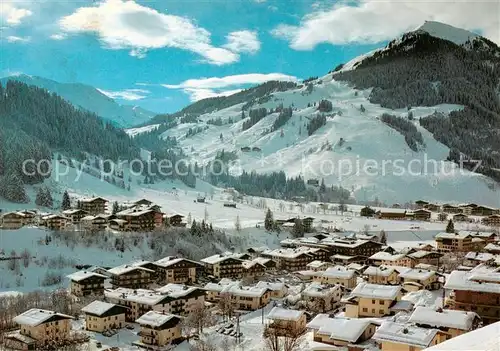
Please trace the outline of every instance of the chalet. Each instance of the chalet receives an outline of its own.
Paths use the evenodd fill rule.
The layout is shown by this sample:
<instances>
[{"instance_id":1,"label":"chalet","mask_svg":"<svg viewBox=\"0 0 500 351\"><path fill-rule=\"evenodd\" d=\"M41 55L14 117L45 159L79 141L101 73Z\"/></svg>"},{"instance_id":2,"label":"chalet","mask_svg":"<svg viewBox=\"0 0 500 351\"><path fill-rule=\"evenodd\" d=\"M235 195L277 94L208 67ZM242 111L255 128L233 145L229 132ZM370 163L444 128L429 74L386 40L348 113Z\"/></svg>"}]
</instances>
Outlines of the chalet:
<instances>
[{"instance_id":1,"label":"chalet","mask_svg":"<svg viewBox=\"0 0 500 351\"><path fill-rule=\"evenodd\" d=\"M123 288L147 288L151 284L155 271L153 270L134 265L128 264L127 264L107 270L111 275L111 283L114 288L122 287Z\"/></svg>"},{"instance_id":2,"label":"chalet","mask_svg":"<svg viewBox=\"0 0 500 351\"><path fill-rule=\"evenodd\" d=\"M494 215L493 215L483 218L482 223L486 225L491 226L499 227L500 225L500 215L496 214Z\"/></svg>"},{"instance_id":3,"label":"chalet","mask_svg":"<svg viewBox=\"0 0 500 351\"><path fill-rule=\"evenodd\" d=\"M409 269L404 271L399 274L399 278L402 282L401 284L404 290L408 291L429 290L437 290L441 288L441 284L438 279L438 276L435 271L430 271L419 269Z\"/></svg>"},{"instance_id":4,"label":"chalet","mask_svg":"<svg viewBox=\"0 0 500 351\"><path fill-rule=\"evenodd\" d=\"M307 328L313 331L313 340L316 342L344 348L345 347L350 350L366 349L362 344L370 339L376 331L376 324L372 321L368 319L348 318L337 317L333 318L326 314L319 314L307 324ZM318 346L317 350L322 350L321 346Z\"/></svg>"},{"instance_id":5,"label":"chalet","mask_svg":"<svg viewBox=\"0 0 500 351\"><path fill-rule=\"evenodd\" d=\"M120 231L126 231L128 230L127 221L123 219L111 219L109 222L109 228L113 230Z\"/></svg>"},{"instance_id":6,"label":"chalet","mask_svg":"<svg viewBox=\"0 0 500 351\"><path fill-rule=\"evenodd\" d=\"M65 344L70 340L71 324L73 317L63 314L51 311L33 308L13 318L13 321L21 327L19 331L4 335L5 340L4 343L6 347L15 349L26 350L36 350L45 348L52 349L58 349L58 346Z\"/></svg>"},{"instance_id":7,"label":"chalet","mask_svg":"<svg viewBox=\"0 0 500 351\"><path fill-rule=\"evenodd\" d=\"M399 280L398 273L393 267L389 266L382 266L377 266L379 267L373 266L367 267L363 274L366 279L368 283L372 284L389 285L399 285Z\"/></svg>"},{"instance_id":8,"label":"chalet","mask_svg":"<svg viewBox=\"0 0 500 351\"><path fill-rule=\"evenodd\" d=\"M258 288L265 288L271 291L271 298L280 299L284 298L287 294L288 292L288 288L285 283L279 282L273 282L275 283L260 281L256 284L257 289Z\"/></svg>"},{"instance_id":9,"label":"chalet","mask_svg":"<svg viewBox=\"0 0 500 351\"><path fill-rule=\"evenodd\" d=\"M104 283L107 276L98 273L86 271L80 271L69 275L67 277L70 281L70 285L69 289L71 294L78 297L92 295L104 295Z\"/></svg>"},{"instance_id":10,"label":"chalet","mask_svg":"<svg viewBox=\"0 0 500 351\"><path fill-rule=\"evenodd\" d=\"M357 274L354 270L350 270L345 267L341 266L336 266L328 268L324 271L320 271L314 276L313 280L322 284L336 285L340 285L346 288L351 289L355 287L357 283Z\"/></svg>"},{"instance_id":11,"label":"chalet","mask_svg":"<svg viewBox=\"0 0 500 351\"><path fill-rule=\"evenodd\" d=\"M315 249L307 247L301 247L297 248L280 249L272 250L267 250L262 253L262 257L267 257L273 259L276 263L278 269L290 271L298 271L307 269L307 264L313 261L321 258L315 256L313 253Z\"/></svg>"},{"instance_id":12,"label":"chalet","mask_svg":"<svg viewBox=\"0 0 500 351\"><path fill-rule=\"evenodd\" d=\"M200 274L203 269L203 265L197 262L182 258L174 257L170 256L159 260L154 263L158 266L159 277L161 282L165 283L185 283L187 284L195 282L198 274Z\"/></svg>"},{"instance_id":13,"label":"chalet","mask_svg":"<svg viewBox=\"0 0 500 351\"><path fill-rule=\"evenodd\" d=\"M1 220L1 228L4 229L19 229L24 226L27 222L26 217L24 214L17 212L7 212L2 215Z\"/></svg>"},{"instance_id":14,"label":"chalet","mask_svg":"<svg viewBox=\"0 0 500 351\"><path fill-rule=\"evenodd\" d=\"M188 315L194 311L199 305L204 303L205 299L205 293L199 288L175 284L169 284L156 290L119 288L112 290L105 290L106 301L128 307L126 314L126 320L131 323L140 316L149 311L156 311L162 313L171 313L184 316Z\"/></svg>"},{"instance_id":15,"label":"chalet","mask_svg":"<svg viewBox=\"0 0 500 351\"><path fill-rule=\"evenodd\" d=\"M242 255L240 254L225 253L215 255L202 259L201 262L205 267L205 273L214 277L219 278L238 278L242 277L243 273L243 262Z\"/></svg>"},{"instance_id":16,"label":"chalet","mask_svg":"<svg viewBox=\"0 0 500 351\"><path fill-rule=\"evenodd\" d=\"M329 239L322 240L321 244L326 246L332 255L334 254L338 254L350 256L359 256L368 257L380 251L382 244L378 242L368 240L352 239Z\"/></svg>"},{"instance_id":17,"label":"chalet","mask_svg":"<svg viewBox=\"0 0 500 351\"><path fill-rule=\"evenodd\" d=\"M413 212L413 216L415 220L426 221L430 221L431 217L431 211L423 209L419 209L414 211Z\"/></svg>"},{"instance_id":18,"label":"chalet","mask_svg":"<svg viewBox=\"0 0 500 351\"><path fill-rule=\"evenodd\" d=\"M500 254L500 243L488 243L484 248L485 251L489 253L496 254Z\"/></svg>"},{"instance_id":19,"label":"chalet","mask_svg":"<svg viewBox=\"0 0 500 351\"><path fill-rule=\"evenodd\" d=\"M53 215L46 216L42 218L47 228L53 230L60 230L65 229L67 225L71 222L71 218L69 218L63 215L51 214Z\"/></svg>"},{"instance_id":20,"label":"chalet","mask_svg":"<svg viewBox=\"0 0 500 351\"><path fill-rule=\"evenodd\" d=\"M445 301L445 305L454 310L469 311L477 313L482 318L483 324L488 324L496 322L500 320L500 273L490 272L490 273L458 271L452 271L445 281L444 289L451 291L450 297Z\"/></svg>"},{"instance_id":21,"label":"chalet","mask_svg":"<svg viewBox=\"0 0 500 351\"><path fill-rule=\"evenodd\" d=\"M184 216L179 214L174 214L172 215L164 215L164 221L168 220L169 225L175 227L184 227L187 225L183 221Z\"/></svg>"},{"instance_id":22,"label":"chalet","mask_svg":"<svg viewBox=\"0 0 500 351\"><path fill-rule=\"evenodd\" d=\"M247 277L260 277L266 274L266 267L258 262L259 261L250 260L252 261L244 261L242 262L243 270L242 276Z\"/></svg>"},{"instance_id":23,"label":"chalet","mask_svg":"<svg viewBox=\"0 0 500 351\"><path fill-rule=\"evenodd\" d=\"M95 300L80 310L85 314L85 330L101 333L112 330L124 328L126 321L126 315L127 307L110 303Z\"/></svg>"},{"instance_id":24,"label":"chalet","mask_svg":"<svg viewBox=\"0 0 500 351\"><path fill-rule=\"evenodd\" d=\"M402 210L396 211L398 210L394 209L391 211L385 211L380 210L375 213L375 217L379 219L396 220L402 220L407 219L407 212L406 210Z\"/></svg>"},{"instance_id":25,"label":"chalet","mask_svg":"<svg viewBox=\"0 0 500 351\"><path fill-rule=\"evenodd\" d=\"M331 260L333 264L337 264L341 265L346 266L352 263L362 263L366 261L366 257L360 256L352 256L337 254L330 256L330 260Z\"/></svg>"},{"instance_id":26,"label":"chalet","mask_svg":"<svg viewBox=\"0 0 500 351\"><path fill-rule=\"evenodd\" d=\"M73 224L77 224L81 222L82 218L88 215L89 214L85 211L81 209L70 209L62 212L63 215L71 219L71 221Z\"/></svg>"},{"instance_id":27,"label":"chalet","mask_svg":"<svg viewBox=\"0 0 500 351\"><path fill-rule=\"evenodd\" d=\"M455 214L462 213L463 211L460 207L451 205L452 204L446 204L442 205L442 212L446 213Z\"/></svg>"},{"instance_id":28,"label":"chalet","mask_svg":"<svg viewBox=\"0 0 500 351\"><path fill-rule=\"evenodd\" d=\"M102 215L91 216L93 215L86 216L81 219L81 224L84 229L96 232L97 231L102 231L107 228L108 222L108 217L105 215L100 214Z\"/></svg>"},{"instance_id":29,"label":"chalet","mask_svg":"<svg viewBox=\"0 0 500 351\"><path fill-rule=\"evenodd\" d=\"M138 335L140 336L140 340L133 343L134 345L147 350L165 350L174 342L182 338L181 329L181 320L179 317L169 314L163 314L153 311L149 311L136 320L135 322L139 324L141 329Z\"/></svg>"},{"instance_id":30,"label":"chalet","mask_svg":"<svg viewBox=\"0 0 500 351\"><path fill-rule=\"evenodd\" d=\"M415 200L415 205L416 205L418 209L422 209L426 207L425 206L429 205L429 202L422 200L417 200L416 202Z\"/></svg>"},{"instance_id":31,"label":"chalet","mask_svg":"<svg viewBox=\"0 0 500 351\"><path fill-rule=\"evenodd\" d=\"M473 211L478 205L473 203L469 203L471 204L463 204L458 207L462 209L462 213L466 215L471 215Z\"/></svg>"},{"instance_id":32,"label":"chalet","mask_svg":"<svg viewBox=\"0 0 500 351\"><path fill-rule=\"evenodd\" d=\"M23 214L25 219L25 224L34 224L37 216L37 211L35 210L21 210L23 211L18 211L18 213Z\"/></svg>"},{"instance_id":33,"label":"chalet","mask_svg":"<svg viewBox=\"0 0 500 351\"><path fill-rule=\"evenodd\" d=\"M428 204L423 207L423 208L432 212L439 212L441 209L442 208L438 205L434 204L430 203L432 204Z\"/></svg>"},{"instance_id":34,"label":"chalet","mask_svg":"<svg viewBox=\"0 0 500 351\"><path fill-rule=\"evenodd\" d=\"M478 232L470 231L469 232L473 239L474 238L478 238L482 239L487 243L495 243L499 237L498 236L496 232L482 232L476 231Z\"/></svg>"},{"instance_id":35,"label":"chalet","mask_svg":"<svg viewBox=\"0 0 500 351\"><path fill-rule=\"evenodd\" d=\"M251 259L252 262L256 262L261 265L264 266L266 274L267 273L272 273L276 272L277 268L277 263L273 260L269 258L263 257L258 257Z\"/></svg>"},{"instance_id":36,"label":"chalet","mask_svg":"<svg viewBox=\"0 0 500 351\"><path fill-rule=\"evenodd\" d=\"M80 200L80 208L85 211L91 215L96 215L100 214L105 213L108 200L105 199L100 197L94 197L96 198L86 199Z\"/></svg>"},{"instance_id":37,"label":"chalet","mask_svg":"<svg viewBox=\"0 0 500 351\"><path fill-rule=\"evenodd\" d=\"M290 333L294 336L302 334L306 329L306 315L303 311L291 310L286 309L278 307L274 307L267 315L267 319L273 321L266 327L273 330L273 335L286 336Z\"/></svg>"},{"instance_id":38,"label":"chalet","mask_svg":"<svg viewBox=\"0 0 500 351\"><path fill-rule=\"evenodd\" d=\"M342 300L346 305L345 314L346 317L356 318L361 317L381 317L390 315L392 313L390 309L395 303L401 300L401 286L392 286L364 283L357 284L356 288L351 291L350 295Z\"/></svg>"},{"instance_id":39,"label":"chalet","mask_svg":"<svg viewBox=\"0 0 500 351\"><path fill-rule=\"evenodd\" d=\"M367 217L373 217L375 215L376 211L371 208L372 207L366 206L360 210L360 216Z\"/></svg>"},{"instance_id":40,"label":"chalet","mask_svg":"<svg viewBox=\"0 0 500 351\"><path fill-rule=\"evenodd\" d=\"M118 219L127 221L124 226L125 230L132 231L151 231L163 224L163 214L152 209L139 210L135 209L129 209L116 213L117 220Z\"/></svg>"},{"instance_id":41,"label":"chalet","mask_svg":"<svg viewBox=\"0 0 500 351\"><path fill-rule=\"evenodd\" d=\"M458 233L445 233L447 232L438 233L435 237L436 242L438 251L443 252L466 252L471 251L472 245L472 237L469 232L463 231Z\"/></svg>"},{"instance_id":42,"label":"chalet","mask_svg":"<svg viewBox=\"0 0 500 351\"><path fill-rule=\"evenodd\" d=\"M319 180L317 179L308 179L307 181L307 185L316 186L314 187L319 187L320 183L319 185Z\"/></svg>"},{"instance_id":43,"label":"chalet","mask_svg":"<svg viewBox=\"0 0 500 351\"><path fill-rule=\"evenodd\" d=\"M441 257L443 256L443 254L435 251L434 251L419 250L409 254L407 256L414 260L414 264L416 265L421 264L428 264L436 266L439 266Z\"/></svg>"},{"instance_id":44,"label":"chalet","mask_svg":"<svg viewBox=\"0 0 500 351\"><path fill-rule=\"evenodd\" d=\"M454 222L467 222L469 221L469 217L462 213L458 213L458 214L453 215L453 217L452 217Z\"/></svg>"},{"instance_id":45,"label":"chalet","mask_svg":"<svg viewBox=\"0 0 500 351\"><path fill-rule=\"evenodd\" d=\"M471 215L478 216L490 216L496 214L496 210L495 209L484 206L477 206L471 210Z\"/></svg>"},{"instance_id":46,"label":"chalet","mask_svg":"<svg viewBox=\"0 0 500 351\"><path fill-rule=\"evenodd\" d=\"M368 261L377 266L380 265L385 265L402 266L410 268L414 267L415 263L414 259L409 256L405 254L395 254L393 255L389 253L385 252L379 252L369 257Z\"/></svg>"},{"instance_id":47,"label":"chalet","mask_svg":"<svg viewBox=\"0 0 500 351\"><path fill-rule=\"evenodd\" d=\"M494 263L497 258L497 256L493 254L489 253L477 252L469 252L465 255L463 265L471 267L475 267L481 264L485 264Z\"/></svg>"},{"instance_id":48,"label":"chalet","mask_svg":"<svg viewBox=\"0 0 500 351\"><path fill-rule=\"evenodd\" d=\"M438 330L434 329L421 328L414 325L391 321L384 321L372 337L380 346L380 351L420 351L439 343Z\"/></svg>"},{"instance_id":49,"label":"chalet","mask_svg":"<svg viewBox=\"0 0 500 351\"><path fill-rule=\"evenodd\" d=\"M153 205L153 202L143 198L143 199L138 200L133 203L133 206L144 206L149 207Z\"/></svg>"},{"instance_id":50,"label":"chalet","mask_svg":"<svg viewBox=\"0 0 500 351\"><path fill-rule=\"evenodd\" d=\"M327 311L330 311L339 306L342 296L344 293L344 288L339 285L334 285L334 286L322 284L315 282L311 282L313 283L309 283L301 293L301 298L306 304L309 310L320 313L323 313Z\"/></svg>"},{"instance_id":51,"label":"chalet","mask_svg":"<svg viewBox=\"0 0 500 351\"><path fill-rule=\"evenodd\" d=\"M331 266L331 263L329 262L318 260L314 260L316 261L311 261L311 262L307 264L306 268L309 270L318 271L323 271L327 268Z\"/></svg>"},{"instance_id":52,"label":"chalet","mask_svg":"<svg viewBox=\"0 0 500 351\"><path fill-rule=\"evenodd\" d=\"M271 296L271 291L266 287L256 287L244 288L237 286L231 286L226 293L230 296L231 302L235 307L237 309L254 311L263 308L269 304Z\"/></svg>"},{"instance_id":53,"label":"chalet","mask_svg":"<svg viewBox=\"0 0 500 351\"><path fill-rule=\"evenodd\" d=\"M409 318L408 322L414 324L419 327L426 328L433 328L438 329L439 342L443 342L454 337L461 335L477 328L480 323L480 318L475 312L470 312L451 310L439 308L436 309L431 307L417 306Z\"/></svg>"}]
</instances>

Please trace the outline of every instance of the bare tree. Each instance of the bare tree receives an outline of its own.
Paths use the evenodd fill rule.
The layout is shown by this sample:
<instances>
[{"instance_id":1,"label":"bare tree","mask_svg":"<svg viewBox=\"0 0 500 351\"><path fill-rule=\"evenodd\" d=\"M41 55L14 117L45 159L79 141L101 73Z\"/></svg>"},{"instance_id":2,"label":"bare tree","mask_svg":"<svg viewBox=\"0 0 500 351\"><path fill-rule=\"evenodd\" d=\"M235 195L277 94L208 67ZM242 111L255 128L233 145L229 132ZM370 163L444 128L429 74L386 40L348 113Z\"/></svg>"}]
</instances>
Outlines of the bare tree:
<instances>
[{"instance_id":1,"label":"bare tree","mask_svg":"<svg viewBox=\"0 0 500 351\"><path fill-rule=\"evenodd\" d=\"M220 296L218 304L219 309L222 314L223 318L225 318L229 319L234 316L235 308L233 301L231 299L231 295L227 293L222 293Z\"/></svg>"},{"instance_id":2,"label":"bare tree","mask_svg":"<svg viewBox=\"0 0 500 351\"><path fill-rule=\"evenodd\" d=\"M203 302L199 302L194 307L190 313L185 320L185 324L187 328L196 329L198 336L203 332L203 328L210 325L212 322L212 317L211 313L204 304Z\"/></svg>"},{"instance_id":3,"label":"bare tree","mask_svg":"<svg viewBox=\"0 0 500 351\"><path fill-rule=\"evenodd\" d=\"M190 347L190 351L217 351L218 349L214 344L208 341L204 340L197 340L195 344Z\"/></svg>"},{"instance_id":4,"label":"bare tree","mask_svg":"<svg viewBox=\"0 0 500 351\"><path fill-rule=\"evenodd\" d=\"M302 330L299 330L290 326L285 328L274 328L267 326L264 330L265 346L265 350L270 351L297 351L301 349L301 345L304 339L304 335Z\"/></svg>"},{"instance_id":5,"label":"bare tree","mask_svg":"<svg viewBox=\"0 0 500 351\"><path fill-rule=\"evenodd\" d=\"M369 231L371 228L371 226L367 224L366 223L363 227L362 232L362 234L369 235Z\"/></svg>"}]
</instances>

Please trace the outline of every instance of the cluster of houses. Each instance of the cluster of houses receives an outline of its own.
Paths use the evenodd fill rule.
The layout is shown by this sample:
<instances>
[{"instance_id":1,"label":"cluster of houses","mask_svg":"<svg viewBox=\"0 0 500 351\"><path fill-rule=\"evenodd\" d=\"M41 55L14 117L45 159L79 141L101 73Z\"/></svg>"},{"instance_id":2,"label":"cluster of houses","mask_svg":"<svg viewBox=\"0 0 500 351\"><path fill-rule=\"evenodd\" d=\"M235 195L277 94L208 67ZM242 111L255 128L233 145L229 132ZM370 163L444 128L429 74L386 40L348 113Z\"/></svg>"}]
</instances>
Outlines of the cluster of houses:
<instances>
[{"instance_id":1,"label":"cluster of houses","mask_svg":"<svg viewBox=\"0 0 500 351\"><path fill-rule=\"evenodd\" d=\"M424 244L398 251L364 234L343 236L319 233L305 238L283 240L281 248L252 247L243 252L226 252L195 261L180 257L166 257L156 261L139 260L111 268L93 267L68 275L69 291L76 299L90 296L95 299L80 311L85 317L85 330L101 333L117 330L133 324L141 329L133 345L152 350L165 350L183 339L182 319L202 308L220 309L223 303L239 311L256 311L275 302L275 307L268 313L265 334L276 333L283 336L311 331L314 341L320 345L319 350L341 347L347 350L363 350L375 345L381 350L419 351L469 332L480 326L500 322L500 244L498 235L493 232L438 233L436 246ZM19 326L19 330L6 334L3 343L14 349L37 349L48 343L61 342L71 334L71 317L52 311L31 309L13 319ZM440 305L420 306L403 297L407 294L427 290L444 296ZM442 261L445 255L463 250L463 261L451 271L444 271ZM481 239L481 245L472 245L474 237Z\"/></svg>"},{"instance_id":2,"label":"cluster of houses","mask_svg":"<svg viewBox=\"0 0 500 351\"><path fill-rule=\"evenodd\" d=\"M430 221L434 212L438 221L445 221L450 219L456 222L469 222L480 221L482 224L490 226L500 226L500 209L480 205L471 203L457 205L447 204L440 205L421 200L415 202L416 208L411 210L401 208L400 204L395 204L391 209L375 210L369 207L362 208L360 212L361 216L392 220L411 220Z\"/></svg>"},{"instance_id":3,"label":"cluster of houses","mask_svg":"<svg viewBox=\"0 0 500 351\"><path fill-rule=\"evenodd\" d=\"M175 226L187 226L183 220L184 216L177 214L166 214L162 212L160 207L145 198L131 203L122 204L118 212L110 214L108 210L108 200L100 197L96 197L88 199L83 199L78 201L77 208L64 210L60 213L44 213L34 210L17 211L4 213L0 218L0 228L5 229L18 229L28 225L35 225L53 230L62 230L71 228L88 231L101 231L108 228L115 231L151 231L166 225Z\"/></svg>"}]
</instances>

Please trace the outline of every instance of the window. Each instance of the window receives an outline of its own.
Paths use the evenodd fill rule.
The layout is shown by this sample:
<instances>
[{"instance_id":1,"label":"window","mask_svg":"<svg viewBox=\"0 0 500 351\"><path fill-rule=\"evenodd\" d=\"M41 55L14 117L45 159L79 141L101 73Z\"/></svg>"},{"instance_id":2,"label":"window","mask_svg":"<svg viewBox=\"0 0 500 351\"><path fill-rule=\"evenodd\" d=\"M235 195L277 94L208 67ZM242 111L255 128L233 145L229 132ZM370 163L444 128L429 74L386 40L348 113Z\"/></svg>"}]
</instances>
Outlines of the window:
<instances>
[{"instance_id":1,"label":"window","mask_svg":"<svg viewBox=\"0 0 500 351\"><path fill-rule=\"evenodd\" d=\"M363 312L368 312L368 309L367 308L363 308Z\"/></svg>"},{"instance_id":2,"label":"window","mask_svg":"<svg viewBox=\"0 0 500 351\"><path fill-rule=\"evenodd\" d=\"M376 300L372 300L372 304L376 304Z\"/></svg>"}]
</instances>

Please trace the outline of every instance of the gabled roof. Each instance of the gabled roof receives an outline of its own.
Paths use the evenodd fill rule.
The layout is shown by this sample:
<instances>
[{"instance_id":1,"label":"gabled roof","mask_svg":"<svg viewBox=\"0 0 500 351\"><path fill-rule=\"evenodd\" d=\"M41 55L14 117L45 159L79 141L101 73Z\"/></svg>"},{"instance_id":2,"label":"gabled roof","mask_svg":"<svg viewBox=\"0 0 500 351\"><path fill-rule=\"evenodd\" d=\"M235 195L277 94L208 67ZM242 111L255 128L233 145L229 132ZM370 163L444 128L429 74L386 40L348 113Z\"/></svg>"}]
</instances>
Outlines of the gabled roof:
<instances>
[{"instance_id":1,"label":"gabled roof","mask_svg":"<svg viewBox=\"0 0 500 351\"><path fill-rule=\"evenodd\" d=\"M154 262L158 266L166 268L176 264L183 261L189 262L194 264L197 265L201 266L201 264L197 262L180 257L168 256Z\"/></svg>"},{"instance_id":2,"label":"gabled roof","mask_svg":"<svg viewBox=\"0 0 500 351\"><path fill-rule=\"evenodd\" d=\"M363 274L368 275L373 275L378 276L387 277L396 272L394 268L382 265L377 267L373 266L368 267L363 273Z\"/></svg>"},{"instance_id":3,"label":"gabled roof","mask_svg":"<svg viewBox=\"0 0 500 351\"><path fill-rule=\"evenodd\" d=\"M409 269L405 271L400 273L399 276L401 278L407 279L422 280L426 280L436 275L436 271L430 271L419 269L410 269L409 267Z\"/></svg>"},{"instance_id":4,"label":"gabled roof","mask_svg":"<svg viewBox=\"0 0 500 351\"><path fill-rule=\"evenodd\" d=\"M32 326L37 326L49 320L54 317L58 317L61 319L74 319L71 316L51 311L33 308L13 318L13 321L18 324Z\"/></svg>"},{"instance_id":5,"label":"gabled roof","mask_svg":"<svg viewBox=\"0 0 500 351\"><path fill-rule=\"evenodd\" d=\"M445 289L482 292L493 293L497 293L500 289L500 273L483 273L460 271L453 271L446 280Z\"/></svg>"},{"instance_id":6,"label":"gabled roof","mask_svg":"<svg viewBox=\"0 0 500 351\"><path fill-rule=\"evenodd\" d=\"M105 279L108 278L104 275L89 271L80 271L73 273L66 276L69 279L73 281L78 282L85 279L92 277L103 278L101 279Z\"/></svg>"},{"instance_id":7,"label":"gabled roof","mask_svg":"<svg viewBox=\"0 0 500 351\"><path fill-rule=\"evenodd\" d=\"M451 233L443 232L439 233L434 237L437 239L463 239L467 238L471 236L469 232L467 232L462 231L462 232L455 233Z\"/></svg>"},{"instance_id":8,"label":"gabled roof","mask_svg":"<svg viewBox=\"0 0 500 351\"><path fill-rule=\"evenodd\" d=\"M329 268L322 272L318 272L318 275L322 275L321 276L326 278L349 279L354 278L355 274L356 276L356 271L345 268L347 267L339 266L335 266Z\"/></svg>"},{"instance_id":9,"label":"gabled roof","mask_svg":"<svg viewBox=\"0 0 500 351\"><path fill-rule=\"evenodd\" d=\"M348 318L330 318L328 314L319 314L307 324L308 328L316 330L320 335L328 335L333 340L337 340L355 343L360 337L366 329L373 322L368 319Z\"/></svg>"},{"instance_id":10,"label":"gabled roof","mask_svg":"<svg viewBox=\"0 0 500 351\"><path fill-rule=\"evenodd\" d=\"M406 254L394 254L394 255L388 252L386 252L380 251L382 252L378 252L369 257L369 259L374 260L393 261L395 261L403 259L408 256L404 255Z\"/></svg>"},{"instance_id":11,"label":"gabled roof","mask_svg":"<svg viewBox=\"0 0 500 351\"><path fill-rule=\"evenodd\" d=\"M297 321L304 315L303 311L294 310L290 310L278 307L274 307L269 313L267 317L268 319L275 320Z\"/></svg>"},{"instance_id":12,"label":"gabled roof","mask_svg":"<svg viewBox=\"0 0 500 351\"><path fill-rule=\"evenodd\" d=\"M442 327L452 328L466 331L471 330L474 320L479 317L476 313L456 310L440 309L436 310L430 307L419 306L418 308L417 306L407 322L439 328Z\"/></svg>"},{"instance_id":13,"label":"gabled roof","mask_svg":"<svg viewBox=\"0 0 500 351\"><path fill-rule=\"evenodd\" d=\"M98 316L101 316L113 308L120 305L113 304L96 300L81 309L82 312ZM125 309L125 307L122 308ZM122 312L125 313L125 311Z\"/></svg>"},{"instance_id":14,"label":"gabled roof","mask_svg":"<svg viewBox=\"0 0 500 351\"><path fill-rule=\"evenodd\" d=\"M403 344L420 347L428 347L436 335L438 331L437 329L420 328L412 325L399 323L390 321L384 321L380 327L377 330L372 338L380 342L386 341Z\"/></svg>"},{"instance_id":15,"label":"gabled roof","mask_svg":"<svg viewBox=\"0 0 500 351\"><path fill-rule=\"evenodd\" d=\"M374 284L364 283L364 282L357 285L351 292L350 297L369 298L378 299L393 300L397 297L401 290L401 286L393 286Z\"/></svg>"},{"instance_id":16,"label":"gabled roof","mask_svg":"<svg viewBox=\"0 0 500 351\"><path fill-rule=\"evenodd\" d=\"M141 325L148 326L152 326L150 327L156 328L160 327L164 325L168 322L174 319L179 319L179 318L173 315L169 314L162 314L158 312L153 311L149 311L136 320L135 322Z\"/></svg>"}]
</instances>

